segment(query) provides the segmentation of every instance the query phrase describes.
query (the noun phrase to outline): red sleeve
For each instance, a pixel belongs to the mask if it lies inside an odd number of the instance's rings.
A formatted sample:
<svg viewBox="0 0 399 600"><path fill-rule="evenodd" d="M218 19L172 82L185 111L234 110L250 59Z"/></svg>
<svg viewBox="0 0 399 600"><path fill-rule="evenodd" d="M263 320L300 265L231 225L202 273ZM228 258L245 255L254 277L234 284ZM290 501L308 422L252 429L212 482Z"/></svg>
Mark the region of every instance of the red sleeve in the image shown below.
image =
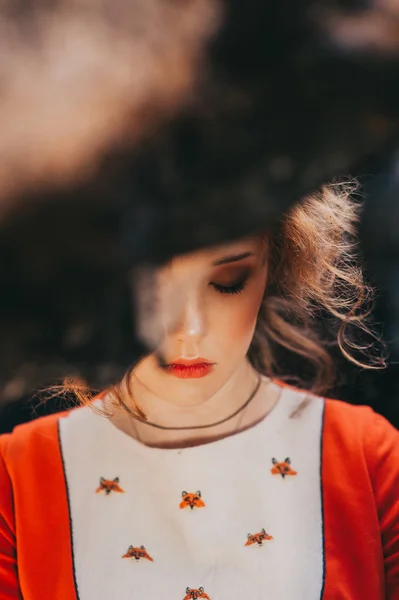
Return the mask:
<svg viewBox="0 0 399 600"><path fill-rule="evenodd" d="M367 452L369 459L370 471L377 507L381 530L382 541L383 545L386 583L386 600L399 600L399 432L387 421L379 415L373 414L373 422L365 433Z"/></svg>
<svg viewBox="0 0 399 600"><path fill-rule="evenodd" d="M0 600L10 600L23 599L19 587L17 569L16 546L15 525L11 482L3 459L0 452Z"/></svg>

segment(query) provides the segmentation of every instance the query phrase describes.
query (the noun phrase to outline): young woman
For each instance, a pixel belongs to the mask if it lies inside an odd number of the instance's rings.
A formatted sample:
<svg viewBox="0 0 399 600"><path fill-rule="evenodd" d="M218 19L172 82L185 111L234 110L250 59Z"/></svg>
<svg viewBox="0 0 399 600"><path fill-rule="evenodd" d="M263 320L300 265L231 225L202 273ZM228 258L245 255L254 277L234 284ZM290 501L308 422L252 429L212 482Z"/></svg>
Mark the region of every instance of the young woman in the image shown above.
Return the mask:
<svg viewBox="0 0 399 600"><path fill-rule="evenodd" d="M316 395L331 382L332 362L315 326L315 311L326 310L342 321L337 341L349 359L356 349L344 331L350 321L366 330L359 298L365 298L365 286L354 260L352 240L357 210L345 191L330 187L296 207L285 219L280 229L269 236L256 235L235 242L176 258L158 272L159 297L186 282L178 320L168 329L156 354L147 357L126 376L123 382L87 405L22 426L1 438L0 503L0 598L33 600L190 599L233 600L399 600L399 435L393 427L369 408L352 406ZM313 364L314 381L311 392L289 387L276 378L276 349L280 344Z"/></svg>

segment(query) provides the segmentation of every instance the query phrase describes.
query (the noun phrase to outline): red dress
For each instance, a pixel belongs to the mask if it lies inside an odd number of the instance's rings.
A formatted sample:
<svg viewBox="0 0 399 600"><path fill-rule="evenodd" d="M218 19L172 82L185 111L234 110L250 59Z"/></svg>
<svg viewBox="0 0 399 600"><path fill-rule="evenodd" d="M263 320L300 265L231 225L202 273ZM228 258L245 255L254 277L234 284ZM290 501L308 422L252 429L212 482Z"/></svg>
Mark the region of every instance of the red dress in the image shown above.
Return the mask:
<svg viewBox="0 0 399 600"><path fill-rule="evenodd" d="M399 433L383 418L366 407L356 407L334 400L325 400L323 406L320 445L320 480L322 536L322 583L318 599L325 600L399 600ZM67 417L63 414L43 418L16 428L14 433L0 437L0 600L23 598L27 600L73 600L79 597L77 593L68 485L60 436L60 422ZM279 475L278 465L275 459L267 468L268 477ZM191 500L190 490L185 490L180 507ZM258 532L245 545L261 543ZM281 566L290 577L290 563ZM117 492L123 491L123 482L114 486ZM204 591L214 600L208 584ZM272 600L286 600L281 597L270 596ZM217 593L215 599L228 600ZM129 551L132 556L138 549L134 548ZM105 482L104 489L113 483ZM145 566L157 563L148 561Z"/></svg>

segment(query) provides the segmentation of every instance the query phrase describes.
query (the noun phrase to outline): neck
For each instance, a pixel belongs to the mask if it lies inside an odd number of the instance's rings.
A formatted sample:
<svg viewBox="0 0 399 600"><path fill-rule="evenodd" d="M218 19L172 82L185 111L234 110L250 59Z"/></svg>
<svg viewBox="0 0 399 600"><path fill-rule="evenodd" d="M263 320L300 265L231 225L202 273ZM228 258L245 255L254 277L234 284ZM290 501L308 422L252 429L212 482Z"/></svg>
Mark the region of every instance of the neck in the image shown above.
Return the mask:
<svg viewBox="0 0 399 600"><path fill-rule="evenodd" d="M216 393L200 406L176 406L154 394L136 378L132 387L135 399L150 421L166 427L193 427L211 424L226 418L237 410L244 404L256 387L258 380L258 375L246 360ZM141 422L133 417L121 408L117 409L111 420L115 426L148 446L163 447L185 447L207 443L223 438L250 427L264 418L278 400L279 389L276 385L264 380L255 396L248 406L234 417L226 422L211 428L192 430L168 430L158 429ZM128 395L125 402L129 405Z"/></svg>

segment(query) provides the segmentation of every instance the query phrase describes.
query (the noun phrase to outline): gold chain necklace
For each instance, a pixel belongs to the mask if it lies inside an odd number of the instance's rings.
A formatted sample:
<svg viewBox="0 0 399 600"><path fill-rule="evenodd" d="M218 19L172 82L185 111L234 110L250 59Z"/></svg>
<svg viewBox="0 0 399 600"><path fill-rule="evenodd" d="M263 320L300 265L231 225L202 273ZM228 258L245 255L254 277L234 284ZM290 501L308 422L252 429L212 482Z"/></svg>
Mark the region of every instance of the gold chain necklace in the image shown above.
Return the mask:
<svg viewBox="0 0 399 600"><path fill-rule="evenodd" d="M177 426L171 427L158 424L144 419L139 416L130 409L120 397L119 402L126 412L130 414L133 418L149 426L164 430L172 430L176 431L181 430L194 430L211 428L222 424L232 419L244 410L254 398L259 390L261 383L261 376L258 375L257 383L246 402L228 416L214 423L203 425L187 426Z"/></svg>

